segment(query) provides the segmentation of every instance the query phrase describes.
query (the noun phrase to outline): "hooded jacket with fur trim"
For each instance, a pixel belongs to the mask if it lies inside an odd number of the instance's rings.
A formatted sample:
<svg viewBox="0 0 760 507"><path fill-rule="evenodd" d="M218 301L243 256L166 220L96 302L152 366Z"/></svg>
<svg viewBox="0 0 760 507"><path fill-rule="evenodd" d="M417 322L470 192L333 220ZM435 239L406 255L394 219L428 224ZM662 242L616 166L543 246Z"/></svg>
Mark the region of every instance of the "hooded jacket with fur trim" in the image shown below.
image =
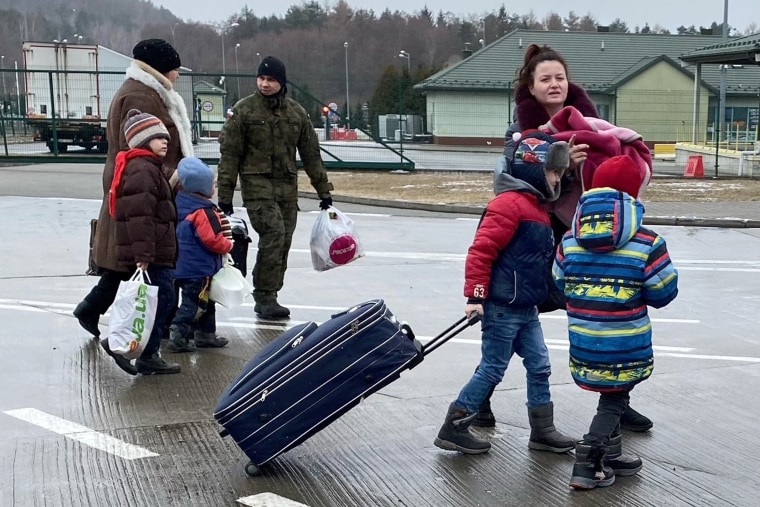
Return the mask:
<svg viewBox="0 0 760 507"><path fill-rule="evenodd" d="M179 160L185 156L192 156L193 152L190 121L183 99L173 88L171 82L160 73L143 62L133 61L126 71L125 81L116 93L110 104L107 126L108 150L102 178L104 201L99 214L98 223L93 241L93 260L99 267L120 272L125 266L117 260L116 251L115 228L110 216L108 206L108 195L114 175L115 161L118 152L129 149L123 129L129 110L136 109L158 117L166 127L171 137L166 156L163 160L163 170L174 187L176 183L176 170Z"/></svg>

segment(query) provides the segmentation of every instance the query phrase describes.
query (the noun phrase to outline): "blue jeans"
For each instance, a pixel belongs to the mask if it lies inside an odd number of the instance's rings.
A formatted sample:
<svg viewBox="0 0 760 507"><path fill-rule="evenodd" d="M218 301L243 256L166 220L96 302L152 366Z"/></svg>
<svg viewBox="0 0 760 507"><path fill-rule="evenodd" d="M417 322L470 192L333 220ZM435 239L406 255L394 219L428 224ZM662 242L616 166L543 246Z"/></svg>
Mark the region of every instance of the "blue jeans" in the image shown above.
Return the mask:
<svg viewBox="0 0 760 507"><path fill-rule="evenodd" d="M176 305L175 292L173 284L173 269L168 267L160 266L149 264L147 272L151 282L150 284L158 287L158 301L154 325L147 345L141 357L147 358L159 351L162 337L164 333L167 320Z"/></svg>
<svg viewBox="0 0 760 507"><path fill-rule="evenodd" d="M482 339L480 363L470 380L460 392L455 404L465 408L469 414L476 412L486 398L490 390L501 382L513 353L521 357L526 370L527 390L527 407L531 409L547 404L551 401L549 378L551 371L548 352L544 340L536 307L518 309L485 301L481 327Z"/></svg>
<svg viewBox="0 0 760 507"><path fill-rule="evenodd" d="M202 277L189 279L177 279L176 284L182 294L180 307L177 311L171 324L172 329L176 329L183 337L192 338L191 333L196 330L203 333L215 333L216 329L215 320L215 303L208 299L209 277ZM200 296L205 290L205 297Z"/></svg>

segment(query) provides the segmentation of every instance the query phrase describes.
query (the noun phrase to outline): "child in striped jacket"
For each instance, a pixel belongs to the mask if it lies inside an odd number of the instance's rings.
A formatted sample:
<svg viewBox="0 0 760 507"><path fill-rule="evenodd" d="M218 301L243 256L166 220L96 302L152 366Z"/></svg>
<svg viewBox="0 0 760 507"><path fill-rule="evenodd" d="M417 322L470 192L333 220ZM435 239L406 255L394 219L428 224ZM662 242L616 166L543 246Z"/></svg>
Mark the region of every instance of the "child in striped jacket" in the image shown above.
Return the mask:
<svg viewBox="0 0 760 507"><path fill-rule="evenodd" d="M598 407L588 432L576 446L576 459L570 483L574 489L590 489L612 484L617 476L634 475L642 468L639 457L623 454L619 420L629 402L629 394L635 385L649 377L653 369L653 354L648 306L661 308L676 298L678 273L671 262L665 242L658 234L642 226L644 205L636 199L643 183L633 160L623 155L610 158L598 166L589 189L581 196L571 229L563 237L553 267L554 281L566 296L570 349L570 368L574 381L583 389L600 393Z"/></svg>

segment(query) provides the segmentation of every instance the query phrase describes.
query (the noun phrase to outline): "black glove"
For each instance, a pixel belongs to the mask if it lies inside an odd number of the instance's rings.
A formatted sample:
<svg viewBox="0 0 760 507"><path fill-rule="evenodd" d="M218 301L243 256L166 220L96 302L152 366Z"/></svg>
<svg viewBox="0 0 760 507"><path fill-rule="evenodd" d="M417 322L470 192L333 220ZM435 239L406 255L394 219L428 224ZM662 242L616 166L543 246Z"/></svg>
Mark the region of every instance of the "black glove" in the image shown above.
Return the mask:
<svg viewBox="0 0 760 507"><path fill-rule="evenodd" d="M320 202L319 206L321 210L325 210L329 209L332 205L333 203L332 199L329 195L328 197L322 198Z"/></svg>
<svg viewBox="0 0 760 507"><path fill-rule="evenodd" d="M227 203L219 202L218 205L219 209L226 215L229 216L233 214L233 207L231 203Z"/></svg>

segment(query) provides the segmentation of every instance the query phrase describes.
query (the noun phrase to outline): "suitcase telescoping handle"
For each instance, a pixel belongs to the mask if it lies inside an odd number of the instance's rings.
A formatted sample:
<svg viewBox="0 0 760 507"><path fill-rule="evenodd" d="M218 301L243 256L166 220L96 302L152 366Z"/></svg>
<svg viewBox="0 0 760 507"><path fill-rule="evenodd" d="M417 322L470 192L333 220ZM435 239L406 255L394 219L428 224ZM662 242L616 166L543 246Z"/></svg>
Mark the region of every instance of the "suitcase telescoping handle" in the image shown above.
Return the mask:
<svg viewBox="0 0 760 507"><path fill-rule="evenodd" d="M448 328L432 339L422 347L422 353L424 357L460 333L465 329L477 323L481 320L481 315L475 311L469 319L465 316L462 317Z"/></svg>

